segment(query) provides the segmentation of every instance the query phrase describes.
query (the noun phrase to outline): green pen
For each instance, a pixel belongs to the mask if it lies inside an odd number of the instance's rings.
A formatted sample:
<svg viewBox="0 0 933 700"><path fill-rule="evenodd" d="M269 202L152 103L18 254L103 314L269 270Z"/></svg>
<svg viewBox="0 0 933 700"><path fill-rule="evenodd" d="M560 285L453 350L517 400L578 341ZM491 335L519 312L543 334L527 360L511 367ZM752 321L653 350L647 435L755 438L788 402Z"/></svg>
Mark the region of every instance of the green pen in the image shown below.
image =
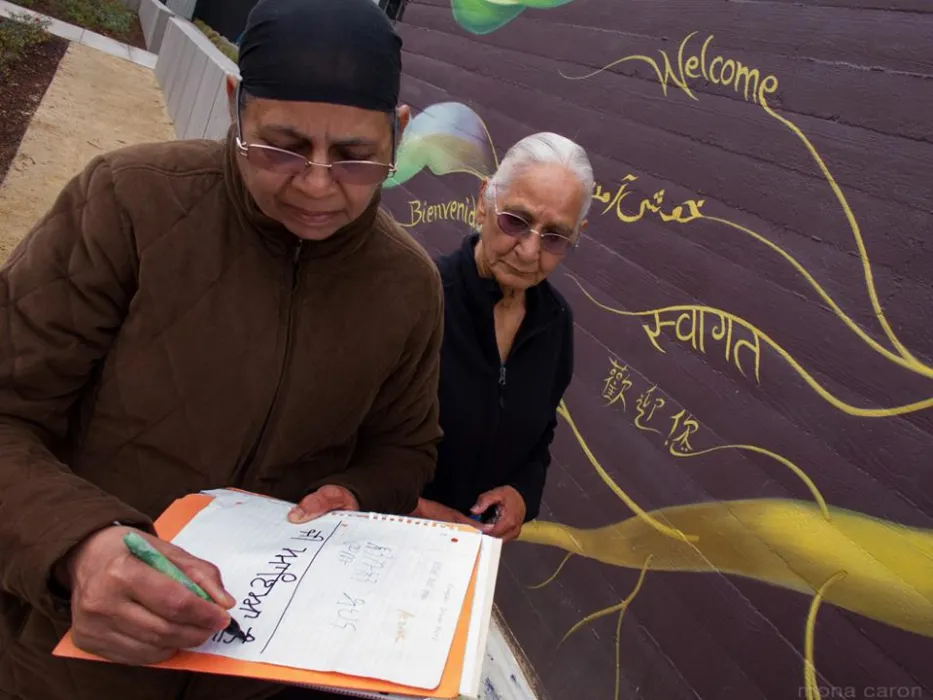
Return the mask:
<svg viewBox="0 0 933 700"><path fill-rule="evenodd" d="M204 600L210 602L215 602L208 594L161 553L153 547L143 538L134 532L129 532L124 537L124 542L132 555L139 560L183 585L189 590ZM238 624L231 616L229 625L224 631L234 637L246 642L247 637Z"/></svg>

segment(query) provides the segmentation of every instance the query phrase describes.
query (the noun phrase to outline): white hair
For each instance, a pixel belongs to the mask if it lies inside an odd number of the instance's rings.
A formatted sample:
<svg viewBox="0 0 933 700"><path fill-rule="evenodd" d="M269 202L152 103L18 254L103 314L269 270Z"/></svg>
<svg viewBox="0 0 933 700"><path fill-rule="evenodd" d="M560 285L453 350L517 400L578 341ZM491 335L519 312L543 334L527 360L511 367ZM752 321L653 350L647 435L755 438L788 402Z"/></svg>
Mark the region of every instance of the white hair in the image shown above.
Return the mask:
<svg viewBox="0 0 933 700"><path fill-rule="evenodd" d="M520 171L530 166L541 164L551 164L563 166L569 170L580 183L583 201L577 222L578 226L585 218L591 206L594 183L593 170L585 150L570 139L552 132L540 132L526 137L517 142L508 150L495 173L490 179L487 189L487 202L491 204L497 190L504 191Z"/></svg>

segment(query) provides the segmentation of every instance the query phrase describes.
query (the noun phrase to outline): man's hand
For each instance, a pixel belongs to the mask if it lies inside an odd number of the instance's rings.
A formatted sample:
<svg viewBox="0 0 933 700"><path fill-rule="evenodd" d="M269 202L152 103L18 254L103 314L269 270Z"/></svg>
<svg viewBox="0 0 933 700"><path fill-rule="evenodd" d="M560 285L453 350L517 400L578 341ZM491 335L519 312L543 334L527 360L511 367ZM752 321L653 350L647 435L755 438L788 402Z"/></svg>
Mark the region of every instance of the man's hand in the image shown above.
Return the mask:
<svg viewBox="0 0 933 700"><path fill-rule="evenodd" d="M233 607L236 601L224 590L219 571L212 564L196 558L174 545L140 532L143 537L206 591L218 604L205 601L175 581L138 560L129 553L123 541L129 527L113 526L93 534L76 547L65 562L64 572L72 591L72 636L77 647L117 663L136 665L156 663L171 657L180 649L198 646L229 624L229 616L223 609Z"/></svg>
<svg viewBox="0 0 933 700"><path fill-rule="evenodd" d="M291 510L288 515L288 520L293 523L303 523L321 516L328 512L337 510L358 511L360 507L355 496L346 488L334 485L326 485L302 499L300 503Z"/></svg>
<svg viewBox="0 0 933 700"><path fill-rule="evenodd" d="M452 508L431 500L420 498L416 509L411 515L418 518L469 525L474 528L478 528L479 524L475 521L462 514L458 511Z"/></svg>
<svg viewBox="0 0 933 700"><path fill-rule="evenodd" d="M483 513L493 506L497 509L497 515L494 521L484 524L481 528L485 534L508 541L516 538L520 534L526 513L526 506L523 498L517 490L510 486L502 486L483 493L479 497L471 512L478 515Z"/></svg>

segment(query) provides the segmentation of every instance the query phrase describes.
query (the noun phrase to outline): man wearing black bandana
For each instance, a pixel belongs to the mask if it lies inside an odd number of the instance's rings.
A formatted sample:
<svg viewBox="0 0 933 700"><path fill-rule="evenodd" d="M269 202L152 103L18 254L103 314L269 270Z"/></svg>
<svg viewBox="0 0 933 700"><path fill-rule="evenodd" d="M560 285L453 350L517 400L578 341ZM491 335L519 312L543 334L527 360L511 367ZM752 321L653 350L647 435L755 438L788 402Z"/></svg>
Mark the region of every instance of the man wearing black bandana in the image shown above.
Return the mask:
<svg viewBox="0 0 933 700"><path fill-rule="evenodd" d="M398 135L409 122L408 106L398 106L401 41L374 2L323 0L263 0L252 10L239 48L240 85L231 77L228 82L236 128L239 165L246 185L261 210L304 240L322 240L361 216L370 205L394 158ZM340 161L329 168L309 166L307 161L322 164Z"/></svg>
<svg viewBox="0 0 933 700"><path fill-rule="evenodd" d="M444 301L438 271L425 253L379 206L382 182L392 173L399 136L410 118L398 101L401 41L373 0L260 0L251 14L241 44L240 81L228 81L233 125L225 142L189 141L135 146L97 157L69 183L0 271L0 700L259 700L290 691L263 681L147 668L224 630L242 591L227 591L217 569L154 537L153 521L176 498L208 488L236 487L297 503L289 518L301 523L335 508L410 513L434 471L439 430L437 392ZM145 537L205 588L217 604L208 603L127 555L122 537L131 529ZM66 660L50 654L70 626L76 646L115 663ZM327 643L326 630L308 629L308 643Z"/></svg>

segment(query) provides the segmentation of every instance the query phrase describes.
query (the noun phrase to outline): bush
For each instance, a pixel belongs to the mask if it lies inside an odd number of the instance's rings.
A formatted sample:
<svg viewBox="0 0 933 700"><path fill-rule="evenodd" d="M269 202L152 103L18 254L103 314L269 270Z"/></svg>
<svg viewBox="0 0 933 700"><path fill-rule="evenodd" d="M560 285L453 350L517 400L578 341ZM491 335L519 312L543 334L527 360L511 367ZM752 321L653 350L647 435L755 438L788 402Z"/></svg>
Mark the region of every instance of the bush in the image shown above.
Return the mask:
<svg viewBox="0 0 933 700"><path fill-rule="evenodd" d="M38 12L51 15L61 20L101 33L119 37L126 37L130 32L135 15L119 0L40 0L13 0L14 4L33 9Z"/></svg>
<svg viewBox="0 0 933 700"><path fill-rule="evenodd" d="M33 18L25 13L17 13L6 19L0 18L0 74L4 73L32 47L43 43L49 39L50 35L46 29L49 22Z"/></svg>
<svg viewBox="0 0 933 700"><path fill-rule="evenodd" d="M134 15L118 0L58 0L64 14L72 23L101 32L125 36L129 33Z"/></svg>
<svg viewBox="0 0 933 700"><path fill-rule="evenodd" d="M193 22L201 32L223 53L235 63L238 63L238 51L237 47L201 20L198 19Z"/></svg>

